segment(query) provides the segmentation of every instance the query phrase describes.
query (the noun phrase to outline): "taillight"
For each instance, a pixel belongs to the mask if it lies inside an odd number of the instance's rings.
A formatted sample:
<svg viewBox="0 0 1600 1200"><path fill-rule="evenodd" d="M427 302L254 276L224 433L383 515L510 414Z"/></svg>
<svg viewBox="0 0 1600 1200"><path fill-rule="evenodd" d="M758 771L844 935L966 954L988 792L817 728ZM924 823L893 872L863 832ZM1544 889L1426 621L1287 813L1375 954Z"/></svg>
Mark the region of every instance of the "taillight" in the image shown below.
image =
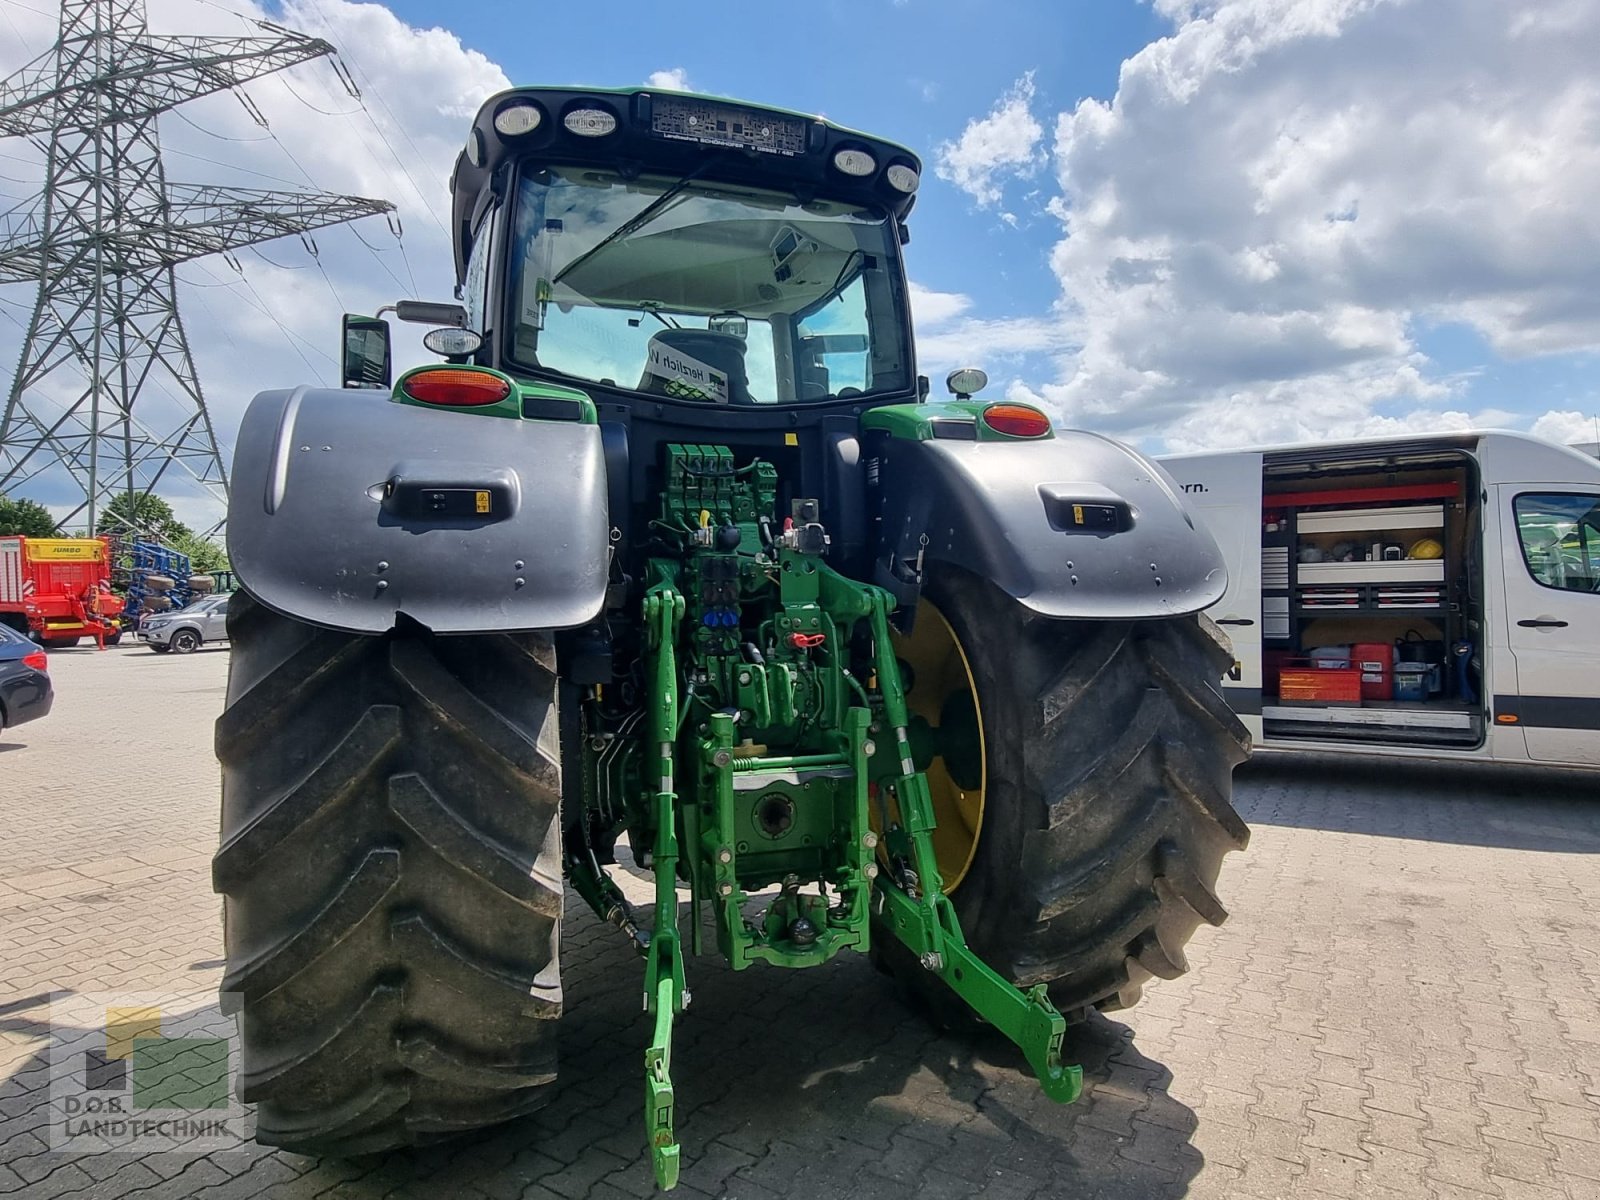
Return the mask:
<svg viewBox="0 0 1600 1200"><path fill-rule="evenodd" d="M511 386L507 380L493 373L468 369L439 369L421 371L405 377L400 384L407 396L424 403L455 407L473 407L493 404L503 400L510 394Z"/></svg>
<svg viewBox="0 0 1600 1200"><path fill-rule="evenodd" d="M48 670L48 662L46 653L40 650L27 653L21 660L24 666L43 672Z"/></svg>
<svg viewBox="0 0 1600 1200"><path fill-rule="evenodd" d="M1028 438L1044 436L1050 432L1049 418L1043 413L1029 406L1011 403L991 404L982 411L981 420L990 429L1007 436Z"/></svg>

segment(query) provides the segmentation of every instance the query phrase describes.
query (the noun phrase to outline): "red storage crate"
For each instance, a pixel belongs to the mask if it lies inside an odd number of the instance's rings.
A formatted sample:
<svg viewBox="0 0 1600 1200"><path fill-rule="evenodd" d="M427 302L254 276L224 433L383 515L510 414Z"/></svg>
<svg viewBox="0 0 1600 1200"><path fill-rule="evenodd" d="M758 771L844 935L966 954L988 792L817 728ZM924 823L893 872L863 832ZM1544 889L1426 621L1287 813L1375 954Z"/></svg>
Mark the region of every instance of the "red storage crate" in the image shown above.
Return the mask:
<svg viewBox="0 0 1600 1200"><path fill-rule="evenodd" d="M1279 701L1285 704L1307 704L1360 707L1362 698L1362 672L1354 668L1322 668L1302 665L1286 666L1279 671Z"/></svg>
<svg viewBox="0 0 1600 1200"><path fill-rule="evenodd" d="M1361 698L1365 700L1388 701L1393 698L1393 671L1394 649L1390 643L1359 643L1352 646L1352 666L1361 672Z"/></svg>

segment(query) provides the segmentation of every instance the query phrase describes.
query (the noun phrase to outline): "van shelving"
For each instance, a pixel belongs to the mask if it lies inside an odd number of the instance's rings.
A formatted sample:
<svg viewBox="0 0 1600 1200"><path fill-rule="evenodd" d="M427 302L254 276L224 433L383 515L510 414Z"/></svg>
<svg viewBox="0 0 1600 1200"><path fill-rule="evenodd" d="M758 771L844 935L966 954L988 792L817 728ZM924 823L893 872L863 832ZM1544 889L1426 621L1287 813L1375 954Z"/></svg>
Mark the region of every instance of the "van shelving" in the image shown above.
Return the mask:
<svg viewBox="0 0 1600 1200"><path fill-rule="evenodd" d="M1600 463L1527 435L1489 432L1404 437L1338 444L1176 456L1162 461L1228 555L1230 588L1210 614L1231 633L1238 662L1224 693L1260 745L1600 765L1600 596L1567 578L1582 568L1571 531L1559 534L1568 568L1552 582L1537 571L1558 552L1544 528L1561 513L1594 543L1600 524ZM1320 646L1390 646L1409 643L1384 680L1356 704L1280 699L1275 673L1283 662L1298 663ZM1417 673L1430 680L1426 698L1403 698L1417 695ZM1538 518L1519 519L1518 502L1537 508Z"/></svg>
<svg viewBox="0 0 1600 1200"><path fill-rule="evenodd" d="M1301 474L1292 462L1269 465L1264 476L1263 513L1276 513L1280 530L1287 531L1293 596L1288 652L1302 655L1327 645L1375 644L1390 647L1406 636L1394 623L1405 620L1423 640L1449 647L1461 635L1462 599L1459 587L1462 554L1450 552L1458 541L1464 513L1464 466L1430 457L1413 462L1398 457L1376 473L1365 463ZM1469 707L1447 708L1452 690L1447 658L1437 692L1420 700L1366 699L1357 707L1284 702L1273 695L1270 677L1263 680L1261 716L1265 730L1312 738L1352 733L1371 738L1434 743L1481 742L1484 733L1480 715ZM1437 558L1409 558L1406 552L1424 538L1436 538L1445 549ZM1357 624L1341 631L1327 623L1347 620Z"/></svg>

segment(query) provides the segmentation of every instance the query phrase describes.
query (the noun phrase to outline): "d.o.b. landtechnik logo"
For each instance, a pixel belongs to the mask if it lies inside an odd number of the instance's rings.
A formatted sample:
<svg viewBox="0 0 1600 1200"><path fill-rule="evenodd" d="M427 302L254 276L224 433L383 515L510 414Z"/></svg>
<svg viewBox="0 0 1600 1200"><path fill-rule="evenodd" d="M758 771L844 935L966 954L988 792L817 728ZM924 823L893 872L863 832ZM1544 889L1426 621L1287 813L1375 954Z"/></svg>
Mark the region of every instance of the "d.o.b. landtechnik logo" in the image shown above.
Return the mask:
<svg viewBox="0 0 1600 1200"><path fill-rule="evenodd" d="M207 1153L244 1144L248 1137L247 1111L233 1096L233 1074L237 1061L232 1020L219 1010L214 993L199 997L143 994L63 994L52 998L51 1014L49 1146L54 1150L85 1154L121 1151Z"/></svg>

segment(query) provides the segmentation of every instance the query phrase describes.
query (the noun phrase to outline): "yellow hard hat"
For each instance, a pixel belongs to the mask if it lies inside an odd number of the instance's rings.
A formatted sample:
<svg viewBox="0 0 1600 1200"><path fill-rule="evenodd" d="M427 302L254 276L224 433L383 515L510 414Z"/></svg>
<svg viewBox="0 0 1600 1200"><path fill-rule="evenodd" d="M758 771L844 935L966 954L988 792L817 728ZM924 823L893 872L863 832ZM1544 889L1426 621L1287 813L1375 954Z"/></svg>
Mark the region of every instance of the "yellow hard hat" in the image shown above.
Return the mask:
<svg viewBox="0 0 1600 1200"><path fill-rule="evenodd" d="M1438 540L1431 538L1422 538L1413 543L1408 552L1408 559L1438 559L1443 557L1444 551L1442 544Z"/></svg>

